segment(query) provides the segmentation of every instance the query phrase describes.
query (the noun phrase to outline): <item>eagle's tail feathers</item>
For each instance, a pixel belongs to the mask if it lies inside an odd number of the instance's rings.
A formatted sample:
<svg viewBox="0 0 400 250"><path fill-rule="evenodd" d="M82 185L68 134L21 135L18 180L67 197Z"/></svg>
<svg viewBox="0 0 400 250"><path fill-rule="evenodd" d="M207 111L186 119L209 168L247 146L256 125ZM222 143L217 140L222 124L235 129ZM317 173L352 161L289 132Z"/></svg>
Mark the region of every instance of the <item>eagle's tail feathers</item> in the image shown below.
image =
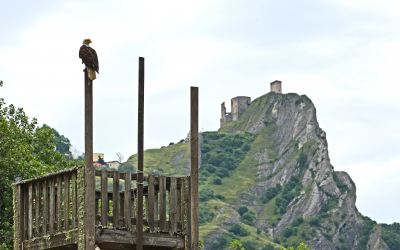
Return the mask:
<svg viewBox="0 0 400 250"><path fill-rule="evenodd" d="M96 78L96 73L92 68L88 67L87 66L88 74L88 75L91 80L95 80Z"/></svg>

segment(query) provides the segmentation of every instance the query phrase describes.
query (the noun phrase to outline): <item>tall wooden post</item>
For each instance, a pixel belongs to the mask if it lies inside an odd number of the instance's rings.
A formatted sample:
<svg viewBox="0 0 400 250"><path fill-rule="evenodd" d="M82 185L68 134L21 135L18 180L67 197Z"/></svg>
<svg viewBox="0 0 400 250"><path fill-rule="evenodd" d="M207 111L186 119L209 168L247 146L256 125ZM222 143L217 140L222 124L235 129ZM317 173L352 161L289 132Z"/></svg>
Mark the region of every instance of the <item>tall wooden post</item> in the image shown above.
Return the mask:
<svg viewBox="0 0 400 250"><path fill-rule="evenodd" d="M93 166L93 81L89 79L87 70L85 70L85 205L84 203L85 210L84 221L85 243L85 250L93 250L95 246L95 216L93 212L95 207L95 189L94 176L95 174Z"/></svg>
<svg viewBox="0 0 400 250"><path fill-rule="evenodd" d="M198 190L198 128L198 87L191 87L191 110L190 114L191 118L190 140L191 168L190 182L191 204L191 250L199 250L199 213Z"/></svg>
<svg viewBox="0 0 400 250"><path fill-rule="evenodd" d="M137 223L136 227L137 231L137 245L136 250L143 250L143 151L144 147L143 145L144 135L143 137L144 131L144 57L139 57L139 74L138 81L139 79L138 94L138 145L137 143L138 151L138 172L137 189L138 193L137 202L138 202L137 209L138 216L137 217Z"/></svg>

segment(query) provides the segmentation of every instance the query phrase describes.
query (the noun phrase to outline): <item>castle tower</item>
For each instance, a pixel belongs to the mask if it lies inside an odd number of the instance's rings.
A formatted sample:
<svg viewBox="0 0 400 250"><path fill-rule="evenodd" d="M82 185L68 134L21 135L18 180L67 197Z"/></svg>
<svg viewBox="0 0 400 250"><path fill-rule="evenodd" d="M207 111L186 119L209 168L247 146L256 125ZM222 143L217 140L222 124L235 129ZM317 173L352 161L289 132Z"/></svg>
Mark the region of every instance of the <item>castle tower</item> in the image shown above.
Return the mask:
<svg viewBox="0 0 400 250"><path fill-rule="evenodd" d="M221 127L227 124L232 121L237 120L247 109L251 102L251 97L241 96L237 96L239 97L232 98L231 101L231 111L230 113L226 112L225 102L224 101L221 105L221 114L220 125Z"/></svg>
<svg viewBox="0 0 400 250"><path fill-rule="evenodd" d="M270 83L270 92L281 93L282 93L282 82L277 80L276 80Z"/></svg>

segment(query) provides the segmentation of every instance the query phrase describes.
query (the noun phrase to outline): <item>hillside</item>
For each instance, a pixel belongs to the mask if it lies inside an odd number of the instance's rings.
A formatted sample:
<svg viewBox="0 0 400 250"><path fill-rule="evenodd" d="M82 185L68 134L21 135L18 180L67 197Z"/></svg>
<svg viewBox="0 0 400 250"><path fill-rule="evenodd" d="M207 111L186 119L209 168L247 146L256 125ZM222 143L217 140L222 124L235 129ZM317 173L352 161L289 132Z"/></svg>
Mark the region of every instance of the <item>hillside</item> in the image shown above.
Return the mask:
<svg viewBox="0 0 400 250"><path fill-rule="evenodd" d="M326 134L318 125L315 106L309 98L295 94L285 94L269 93L254 100L244 114L237 120L229 123L216 132L202 132L201 149L201 165L199 178L200 220L200 236L204 241L205 249L228 249L229 242L237 238L243 243L246 250L296 246L301 242L305 242L313 249L340 249L400 249L399 227L392 225L381 225L359 213L355 205L356 197L356 186L347 173L334 170L330 162ZM190 169L189 154L189 143L180 142L160 149L147 150L144 154L145 173L182 176L188 174ZM137 159L135 154L127 160L135 167Z"/></svg>

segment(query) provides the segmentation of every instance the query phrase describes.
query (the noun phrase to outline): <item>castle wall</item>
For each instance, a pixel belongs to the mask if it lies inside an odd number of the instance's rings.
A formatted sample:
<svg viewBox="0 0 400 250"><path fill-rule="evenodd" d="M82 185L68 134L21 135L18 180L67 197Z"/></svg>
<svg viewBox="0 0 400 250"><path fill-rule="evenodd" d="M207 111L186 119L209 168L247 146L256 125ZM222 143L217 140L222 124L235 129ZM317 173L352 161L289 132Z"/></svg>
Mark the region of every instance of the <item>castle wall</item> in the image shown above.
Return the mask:
<svg viewBox="0 0 400 250"><path fill-rule="evenodd" d="M270 87L270 92L281 93L282 93L282 82L277 80L273 82L271 82Z"/></svg>
<svg viewBox="0 0 400 250"><path fill-rule="evenodd" d="M221 114L220 125L221 127L232 121L237 120L247 109L251 102L251 97L239 96L238 97L232 98L231 101L231 112L226 112L225 102L224 101L221 105Z"/></svg>
<svg viewBox="0 0 400 250"><path fill-rule="evenodd" d="M239 97L232 98L231 101L231 109L232 119L233 121L238 119L247 109L251 102L251 97L241 96L237 96Z"/></svg>

